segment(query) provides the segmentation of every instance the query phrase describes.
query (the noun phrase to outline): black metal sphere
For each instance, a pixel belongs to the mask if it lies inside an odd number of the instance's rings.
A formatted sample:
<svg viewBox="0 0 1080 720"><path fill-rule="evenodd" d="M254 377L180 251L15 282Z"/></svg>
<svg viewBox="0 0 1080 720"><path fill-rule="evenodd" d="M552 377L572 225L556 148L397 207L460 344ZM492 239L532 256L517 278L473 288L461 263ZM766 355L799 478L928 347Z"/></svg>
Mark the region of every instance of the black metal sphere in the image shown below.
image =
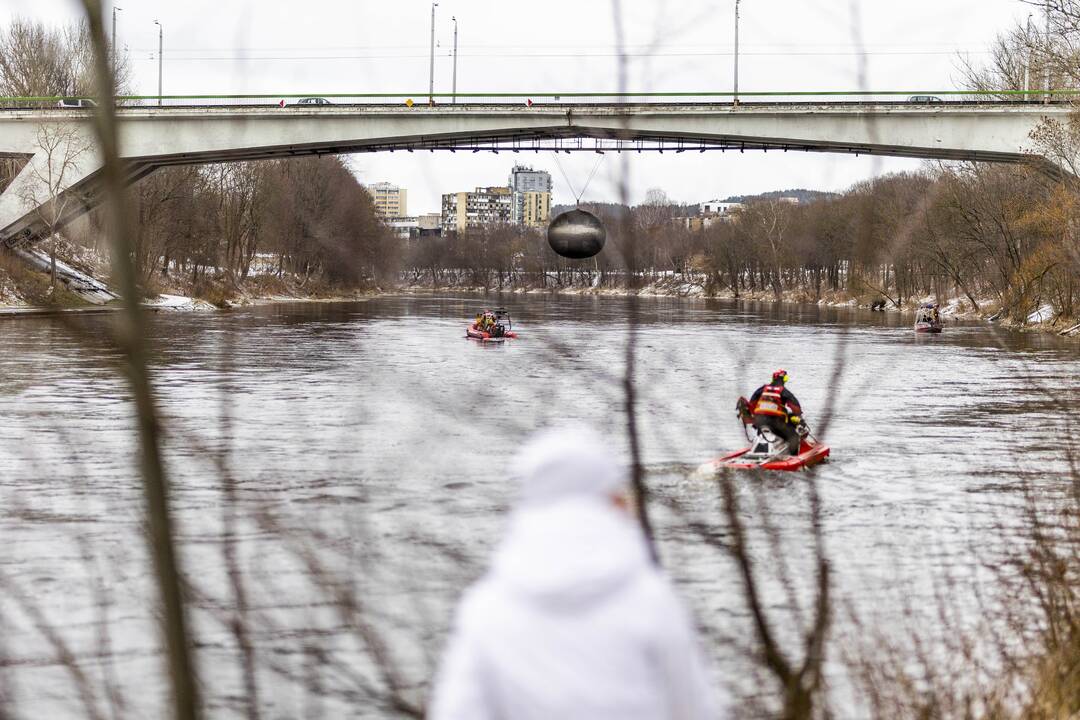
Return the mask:
<svg viewBox="0 0 1080 720"><path fill-rule="evenodd" d="M603 248L606 240L606 232L600 220L591 213L578 209L574 209L559 215L550 223L547 233L549 245L560 256L573 259L582 259L594 256Z"/></svg>

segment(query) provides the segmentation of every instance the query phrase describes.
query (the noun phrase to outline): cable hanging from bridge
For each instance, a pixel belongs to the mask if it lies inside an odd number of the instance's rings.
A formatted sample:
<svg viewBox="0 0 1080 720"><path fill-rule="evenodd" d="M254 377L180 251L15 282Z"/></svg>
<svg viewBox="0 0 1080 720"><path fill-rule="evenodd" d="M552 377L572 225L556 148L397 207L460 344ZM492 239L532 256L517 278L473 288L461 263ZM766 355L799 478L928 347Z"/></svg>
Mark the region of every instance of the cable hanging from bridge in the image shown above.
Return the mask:
<svg viewBox="0 0 1080 720"><path fill-rule="evenodd" d="M604 155L600 154L597 159L582 188L580 194L576 191L559 159L557 151L553 151L552 155L561 174L575 198L575 205L580 205L580 201L604 159Z"/></svg>

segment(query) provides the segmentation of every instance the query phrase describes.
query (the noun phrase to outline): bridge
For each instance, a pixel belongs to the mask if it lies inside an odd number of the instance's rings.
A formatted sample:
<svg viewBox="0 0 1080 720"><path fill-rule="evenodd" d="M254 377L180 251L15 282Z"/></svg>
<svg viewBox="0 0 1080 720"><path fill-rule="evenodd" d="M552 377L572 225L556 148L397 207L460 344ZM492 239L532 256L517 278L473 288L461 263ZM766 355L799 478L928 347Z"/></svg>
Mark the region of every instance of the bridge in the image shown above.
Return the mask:
<svg viewBox="0 0 1080 720"><path fill-rule="evenodd" d="M549 96L546 101L478 102L476 97L461 96L429 106L424 95L419 102L376 103L365 100L327 104L270 104L266 96L233 104L188 98L184 104L118 106L119 135L127 180L132 183L163 166L344 153L415 151L482 152L618 152L795 151L846 153L951 160L1032 163L1053 174L1057 168L1039 154L1030 134L1046 118L1064 122L1071 108L1070 103L988 99L915 102L888 100L796 100L734 104L691 98L581 102L580 96ZM62 108L0 108L0 157L22 157L29 161L0 196L0 246L19 247L35 243L100 201L99 177L102 163L93 142L93 127L87 110Z"/></svg>

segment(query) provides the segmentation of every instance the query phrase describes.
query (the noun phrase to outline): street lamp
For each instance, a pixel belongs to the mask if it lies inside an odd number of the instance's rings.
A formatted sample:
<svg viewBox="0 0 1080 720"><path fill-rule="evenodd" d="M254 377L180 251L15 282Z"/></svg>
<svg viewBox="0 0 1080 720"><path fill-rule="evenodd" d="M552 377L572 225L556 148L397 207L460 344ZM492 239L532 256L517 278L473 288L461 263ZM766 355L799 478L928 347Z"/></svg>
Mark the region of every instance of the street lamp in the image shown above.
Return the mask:
<svg viewBox="0 0 1080 720"><path fill-rule="evenodd" d="M163 26L157 19L153 23L159 27L159 49L158 58L159 62L158 83L158 105L162 107L163 101L162 102L163 87L162 83L163 71Z"/></svg>
<svg viewBox="0 0 1080 720"><path fill-rule="evenodd" d="M112 69L115 83L116 79L117 67L118 43L117 42L117 12L123 9L114 5L112 9Z"/></svg>
<svg viewBox="0 0 1080 720"><path fill-rule="evenodd" d="M1044 97L1044 104L1049 103L1051 99L1051 55L1050 44L1051 40L1050 35L1050 2L1047 0L1044 5L1045 27L1044 48L1043 57L1046 95Z"/></svg>
<svg viewBox="0 0 1080 720"><path fill-rule="evenodd" d="M735 0L735 18L734 41L734 76L733 99L733 104L738 106L738 80L739 58L739 8L740 0Z"/></svg>
<svg viewBox="0 0 1080 720"><path fill-rule="evenodd" d="M1024 79L1024 91L1023 100L1027 102L1030 98L1028 92L1030 88L1030 68L1033 51L1031 37L1032 39L1032 21L1033 13L1028 14L1026 28L1026 42L1027 56L1025 60Z"/></svg>
<svg viewBox="0 0 1080 720"><path fill-rule="evenodd" d="M451 17L454 24L453 43L453 61L452 84L452 102L456 104L457 70L457 47L458 25L455 15Z"/></svg>
<svg viewBox="0 0 1080 720"><path fill-rule="evenodd" d="M430 54L429 81L429 106L434 104L433 92L434 84L434 57L435 35L435 9L439 4L436 2L432 2L431 9L431 31Z"/></svg>

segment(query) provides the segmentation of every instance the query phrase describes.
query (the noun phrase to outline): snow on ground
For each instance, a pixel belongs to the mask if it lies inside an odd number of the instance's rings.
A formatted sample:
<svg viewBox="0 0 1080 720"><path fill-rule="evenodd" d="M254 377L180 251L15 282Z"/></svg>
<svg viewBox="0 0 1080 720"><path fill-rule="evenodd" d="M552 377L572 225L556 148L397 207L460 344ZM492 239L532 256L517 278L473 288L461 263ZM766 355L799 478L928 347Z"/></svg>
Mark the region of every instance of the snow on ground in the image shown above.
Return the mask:
<svg viewBox="0 0 1080 720"><path fill-rule="evenodd" d="M161 294L155 298L144 301L143 305L148 308L157 311L164 310L175 311L213 310L215 308L211 303L201 300L185 296L165 294Z"/></svg>
<svg viewBox="0 0 1080 720"><path fill-rule="evenodd" d="M1049 304L1045 304L1029 315L1027 319L1027 323L1037 323L1048 322L1052 320L1055 314L1054 307Z"/></svg>

